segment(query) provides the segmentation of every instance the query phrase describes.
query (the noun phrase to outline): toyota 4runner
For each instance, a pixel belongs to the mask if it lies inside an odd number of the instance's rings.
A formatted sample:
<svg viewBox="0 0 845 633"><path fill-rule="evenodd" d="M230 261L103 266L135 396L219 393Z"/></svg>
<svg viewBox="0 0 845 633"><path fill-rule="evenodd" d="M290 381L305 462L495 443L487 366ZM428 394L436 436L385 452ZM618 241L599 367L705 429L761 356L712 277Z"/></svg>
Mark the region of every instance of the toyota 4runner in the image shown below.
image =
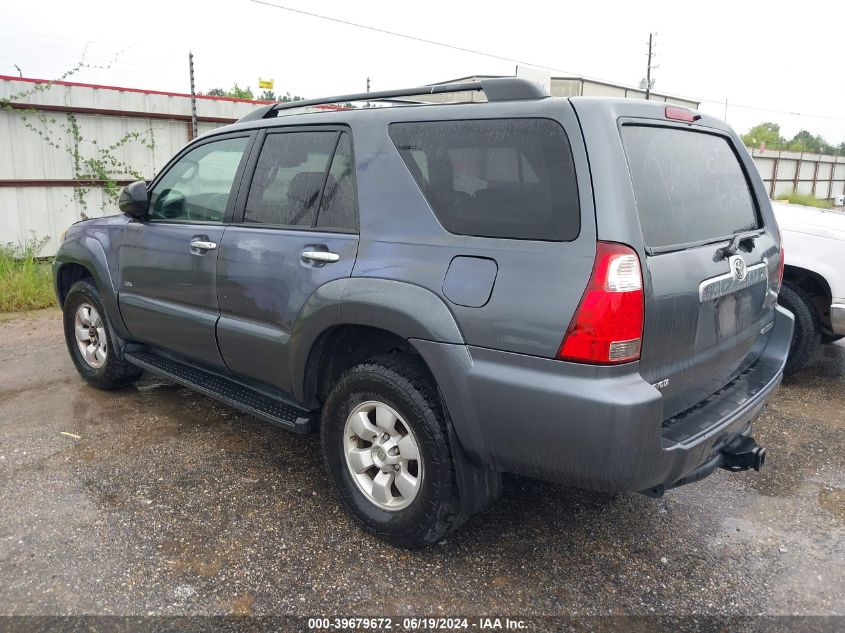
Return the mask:
<svg viewBox="0 0 845 633"><path fill-rule="evenodd" d="M775 218L758 174L737 135L721 120L663 103L625 99L551 98L534 83L508 78L271 105L188 143L151 182L132 183L120 195L121 215L79 222L68 229L53 266L69 352L82 378L102 390L127 386L148 370L299 434L319 430L328 473L344 506L367 530L407 548L435 541L495 500L504 471L608 493L636 491L654 496L722 469L760 469L766 454L752 439L752 424L780 382L794 323L790 313L776 305L784 266ZM487 102L445 104L395 103L411 95L483 90ZM312 106L390 98L393 107L316 109Z"/></svg>

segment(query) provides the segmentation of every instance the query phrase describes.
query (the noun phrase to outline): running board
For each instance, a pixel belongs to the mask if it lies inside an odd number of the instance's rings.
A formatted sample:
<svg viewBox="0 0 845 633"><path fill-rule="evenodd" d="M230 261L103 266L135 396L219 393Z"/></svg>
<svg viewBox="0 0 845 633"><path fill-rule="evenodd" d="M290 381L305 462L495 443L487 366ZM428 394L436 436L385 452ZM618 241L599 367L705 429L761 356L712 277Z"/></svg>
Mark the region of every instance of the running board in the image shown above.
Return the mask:
<svg viewBox="0 0 845 633"><path fill-rule="evenodd" d="M144 370L161 376L287 430L300 434L306 434L315 431L317 427L315 413L304 410L268 396L225 377L202 369L145 351L124 351L124 357L126 361Z"/></svg>

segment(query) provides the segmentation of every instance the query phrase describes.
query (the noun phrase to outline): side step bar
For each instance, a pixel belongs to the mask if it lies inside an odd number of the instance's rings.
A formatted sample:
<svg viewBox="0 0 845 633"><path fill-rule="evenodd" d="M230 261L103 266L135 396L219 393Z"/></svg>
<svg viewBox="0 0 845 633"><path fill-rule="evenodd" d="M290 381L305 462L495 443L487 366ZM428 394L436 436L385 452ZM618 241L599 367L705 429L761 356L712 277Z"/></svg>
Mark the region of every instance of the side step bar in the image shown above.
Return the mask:
<svg viewBox="0 0 845 633"><path fill-rule="evenodd" d="M317 427L316 414L275 399L223 376L145 351L124 351L125 360L144 370L158 375L220 401L228 405L285 429L300 434L306 434L315 431Z"/></svg>

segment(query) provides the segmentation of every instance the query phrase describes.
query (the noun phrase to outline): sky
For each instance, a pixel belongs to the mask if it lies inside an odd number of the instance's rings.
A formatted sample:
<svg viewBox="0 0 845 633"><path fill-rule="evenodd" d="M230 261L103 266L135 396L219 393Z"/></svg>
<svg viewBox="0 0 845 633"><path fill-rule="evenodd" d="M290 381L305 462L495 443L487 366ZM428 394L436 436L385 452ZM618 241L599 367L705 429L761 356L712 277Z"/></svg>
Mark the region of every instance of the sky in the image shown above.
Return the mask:
<svg viewBox="0 0 845 633"><path fill-rule="evenodd" d="M671 1L536 2L464 2L433 0L422 2L323 0L271 0L267 2L486 53L495 57L437 46L287 11L248 0L205 2L186 0L107 1L7 1L0 24L0 75L18 75L17 64L24 77L55 79L83 58L90 66L70 78L75 81L188 93L188 52L193 50L197 89L228 88L235 82L257 89L258 77L274 79L276 92L312 97L363 91L370 76L372 91L414 86L476 74L513 75L516 60L552 70L552 75L584 76L634 86L645 76L648 33L656 32L655 91L702 100L701 110L725 119L740 133L765 120L778 123L787 138L804 128L835 144L845 141L845 5L841 0L692 2Z"/></svg>

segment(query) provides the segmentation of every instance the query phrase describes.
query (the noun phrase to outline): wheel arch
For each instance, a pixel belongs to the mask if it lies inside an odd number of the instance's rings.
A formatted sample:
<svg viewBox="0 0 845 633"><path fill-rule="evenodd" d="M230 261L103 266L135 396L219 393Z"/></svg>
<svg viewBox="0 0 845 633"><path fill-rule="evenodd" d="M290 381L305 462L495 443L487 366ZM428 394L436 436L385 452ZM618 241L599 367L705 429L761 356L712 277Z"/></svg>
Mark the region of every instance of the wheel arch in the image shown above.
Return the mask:
<svg viewBox="0 0 845 633"><path fill-rule="evenodd" d="M832 289L826 278L821 274L813 270L794 265L786 264L784 268L784 281L796 287L806 294L815 308L823 327L826 332L831 332L831 321L830 308L832 300Z"/></svg>
<svg viewBox="0 0 845 633"><path fill-rule="evenodd" d="M449 343L464 344L464 338L452 313L442 300L432 292L422 287L394 280L363 278L346 278L327 283L315 291L308 300L292 330L290 368L292 393L296 399L309 405L316 405L320 379L315 369L320 367L320 357L335 349L326 345L351 344L355 346L372 349L385 348L382 352L398 349L415 354L409 339L421 339Z"/></svg>
<svg viewBox="0 0 845 633"><path fill-rule="evenodd" d="M63 306L70 287L80 279L91 278L99 291L102 303L113 334L124 340L128 334L119 311L117 300L117 292L115 288L105 249L102 243L89 235L83 235L68 239L61 245L53 265L54 275L54 287L59 305Z"/></svg>

